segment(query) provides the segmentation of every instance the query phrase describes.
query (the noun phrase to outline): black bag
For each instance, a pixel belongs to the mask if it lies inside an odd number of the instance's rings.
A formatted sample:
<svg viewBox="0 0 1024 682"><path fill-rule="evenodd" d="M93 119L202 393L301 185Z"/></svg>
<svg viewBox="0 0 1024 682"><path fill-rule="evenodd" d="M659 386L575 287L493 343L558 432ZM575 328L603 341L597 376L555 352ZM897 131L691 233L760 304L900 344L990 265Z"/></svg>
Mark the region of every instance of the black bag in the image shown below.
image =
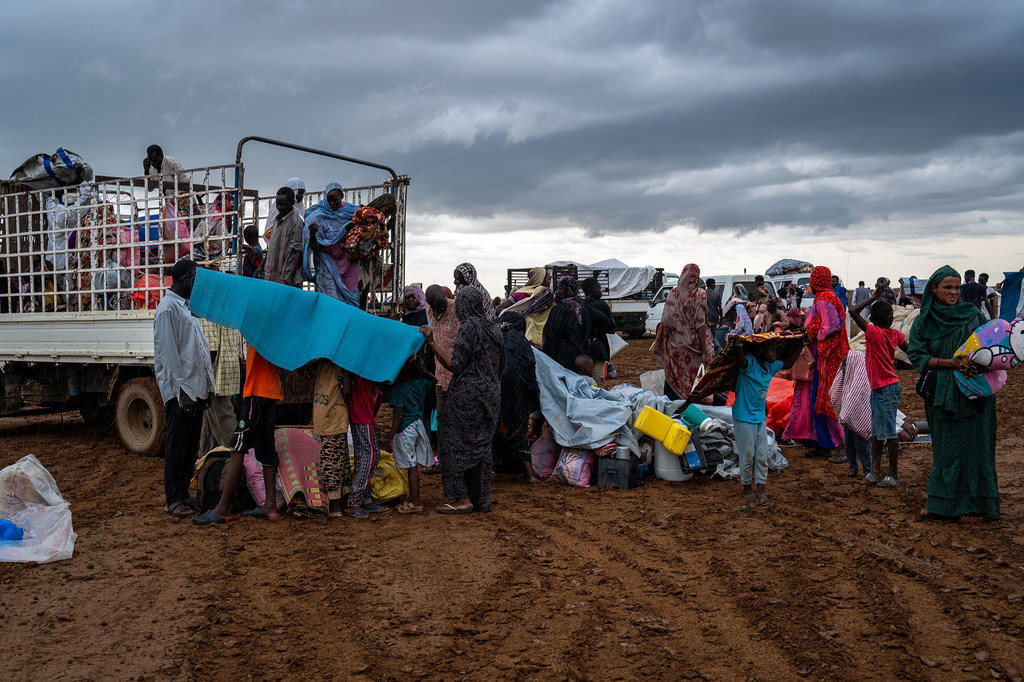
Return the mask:
<svg viewBox="0 0 1024 682"><path fill-rule="evenodd" d="M936 391L937 379L937 369L926 367L920 376L915 388L916 393L923 399L928 402L932 402Z"/></svg>
<svg viewBox="0 0 1024 682"><path fill-rule="evenodd" d="M198 512L204 512L216 508L221 498L223 488L222 477L232 452L227 448L219 447L210 451L199 463L194 475L196 483L195 506ZM235 499L230 502L230 513L237 513L254 506L255 502L245 483L243 474L243 478L236 487Z"/></svg>

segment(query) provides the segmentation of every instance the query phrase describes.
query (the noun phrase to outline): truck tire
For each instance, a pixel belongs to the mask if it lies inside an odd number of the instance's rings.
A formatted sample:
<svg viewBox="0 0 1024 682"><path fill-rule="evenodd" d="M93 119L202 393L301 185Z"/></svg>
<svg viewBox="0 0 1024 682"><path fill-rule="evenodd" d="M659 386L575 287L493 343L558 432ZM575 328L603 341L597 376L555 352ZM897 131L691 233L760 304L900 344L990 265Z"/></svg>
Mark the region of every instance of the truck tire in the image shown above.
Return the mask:
<svg viewBox="0 0 1024 682"><path fill-rule="evenodd" d="M163 403L155 379L151 377L141 377L126 382L118 393L115 422L121 441L130 452L145 456L156 456L162 454L165 438L165 415Z"/></svg>
<svg viewBox="0 0 1024 682"><path fill-rule="evenodd" d="M646 329L642 327L638 328L631 329L626 332L630 339L642 339L645 333Z"/></svg>

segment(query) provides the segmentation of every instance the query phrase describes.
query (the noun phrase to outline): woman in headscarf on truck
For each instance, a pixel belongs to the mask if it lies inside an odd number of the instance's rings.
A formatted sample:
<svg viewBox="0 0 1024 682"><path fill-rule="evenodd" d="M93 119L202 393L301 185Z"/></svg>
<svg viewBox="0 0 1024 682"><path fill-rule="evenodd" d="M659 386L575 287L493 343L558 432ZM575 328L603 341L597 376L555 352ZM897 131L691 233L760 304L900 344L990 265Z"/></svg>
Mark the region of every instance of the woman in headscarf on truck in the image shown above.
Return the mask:
<svg viewBox="0 0 1024 682"><path fill-rule="evenodd" d="M359 262L348 258L342 243L352 217L360 206L344 201L344 190L339 183L329 183L326 188L324 198L306 211L303 233L303 250L302 267L305 278L314 282L316 290L348 304L358 306L359 300ZM315 273L309 269L311 251Z"/></svg>
<svg viewBox="0 0 1024 682"><path fill-rule="evenodd" d="M699 287L700 269L696 264L691 263L684 266L676 285L668 294L652 352L665 369L665 395L673 400L687 399L695 382L701 363L709 364L712 358L712 344L707 316L707 295L705 290Z"/></svg>
<svg viewBox="0 0 1024 682"><path fill-rule="evenodd" d="M810 340L809 347L814 358L811 381L796 380L789 422L782 435L782 439L797 439L812 447L815 454L822 455L844 443L844 434L831 403L829 390L840 367L850 348L845 327L846 313L832 287L830 269L819 265L811 272L810 283L816 299L809 310L805 326ZM844 457L839 462L846 462Z"/></svg>

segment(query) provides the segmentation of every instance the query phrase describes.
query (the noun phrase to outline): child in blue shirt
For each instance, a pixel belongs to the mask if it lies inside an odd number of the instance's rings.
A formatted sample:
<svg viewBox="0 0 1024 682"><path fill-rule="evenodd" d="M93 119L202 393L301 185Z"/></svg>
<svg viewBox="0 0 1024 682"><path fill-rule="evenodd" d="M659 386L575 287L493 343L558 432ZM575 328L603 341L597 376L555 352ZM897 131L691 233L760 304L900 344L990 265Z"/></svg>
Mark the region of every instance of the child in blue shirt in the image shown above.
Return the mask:
<svg viewBox="0 0 1024 682"><path fill-rule="evenodd" d="M744 497L761 505L768 506L769 500L765 492L768 446L766 422L766 400L771 377L780 370L794 365L802 348L802 343L789 342L783 346L784 360L778 359L781 344L769 342L753 343L745 342L735 392L735 401L732 409L735 438L735 450L739 458L740 474Z"/></svg>

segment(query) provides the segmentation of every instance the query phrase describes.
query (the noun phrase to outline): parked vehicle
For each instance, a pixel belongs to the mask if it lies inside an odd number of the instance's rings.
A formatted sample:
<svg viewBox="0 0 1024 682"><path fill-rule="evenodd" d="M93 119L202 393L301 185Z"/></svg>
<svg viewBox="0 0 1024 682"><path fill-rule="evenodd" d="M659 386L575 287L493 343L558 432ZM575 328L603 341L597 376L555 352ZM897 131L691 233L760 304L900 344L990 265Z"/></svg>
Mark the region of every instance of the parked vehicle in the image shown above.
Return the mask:
<svg viewBox="0 0 1024 682"><path fill-rule="evenodd" d="M390 248L378 259L378 274L367 294L368 311L391 314L391 301L400 301L404 283L405 214L408 178L376 164L262 138L246 138L239 142L235 163L188 170L188 181L176 180L174 188L149 188L145 177L123 178L99 176L87 183L65 189L32 190L16 183L0 183L0 372L3 382L0 416L18 415L26 411L78 410L87 421L113 421L126 448L140 454L159 454L163 447L165 416L153 369L153 318L156 306L170 282L169 268L178 257L195 257L203 266L241 273L242 260L237 245L241 224L261 221L260 210L270 198L243 186L242 144L254 140L388 170L391 177L380 185L346 188L346 200L367 202L381 192L392 192L398 201ZM89 194L72 220L59 220L61 193L66 204ZM296 395L294 373L284 373L285 400L311 402L311 395Z"/></svg>
<svg viewBox="0 0 1024 682"><path fill-rule="evenodd" d="M558 261L545 266L552 275L552 282L556 284L560 277L568 275L580 281L592 277L596 278L601 286L603 298L609 305L617 331L622 332L630 338L639 338L643 336L652 298L663 285L665 276L663 269L650 266L630 267L614 258L590 265L586 265L569 261ZM528 278L529 268L508 269L507 287L510 292L524 285Z"/></svg>
<svg viewBox="0 0 1024 682"><path fill-rule="evenodd" d="M710 279L715 279L715 290L722 294L723 308L736 284L742 284L750 294L756 290L755 275L741 274L739 275L710 275L702 278L702 283ZM666 281L665 285L656 293L651 302L651 306L648 315L646 329L650 334L655 334L662 318L665 301L669 292L676 284L677 279L673 276L672 282ZM778 295L772 282L766 279L765 284L769 291L770 296L774 297Z"/></svg>

